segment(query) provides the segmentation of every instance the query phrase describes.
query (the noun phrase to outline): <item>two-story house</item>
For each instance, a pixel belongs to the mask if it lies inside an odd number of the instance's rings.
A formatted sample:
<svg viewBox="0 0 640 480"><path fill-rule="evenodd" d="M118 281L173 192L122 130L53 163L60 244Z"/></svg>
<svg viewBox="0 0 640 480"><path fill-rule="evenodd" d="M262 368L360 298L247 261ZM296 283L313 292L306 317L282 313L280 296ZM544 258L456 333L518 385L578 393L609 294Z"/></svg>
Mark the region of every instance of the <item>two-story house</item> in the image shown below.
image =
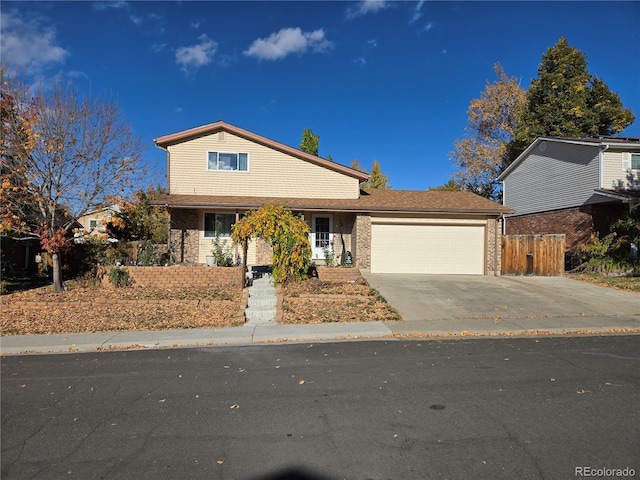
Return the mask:
<svg viewBox="0 0 640 480"><path fill-rule="evenodd" d="M90 211L85 214L78 217L77 222L80 226L80 228L85 235L92 235L103 234L107 231L106 226L114 217L118 211L116 206L109 207L105 207Z"/></svg>
<svg viewBox="0 0 640 480"><path fill-rule="evenodd" d="M585 243L597 236L603 236L609 233L610 225L640 205L640 138L599 137L595 138L537 138L498 178L503 184L503 203L516 212L505 217L505 234L566 234L568 252L574 251L578 245Z"/></svg>
<svg viewBox="0 0 640 480"><path fill-rule="evenodd" d="M166 206L170 215L170 247L178 263L204 264L217 232L223 238L229 238L233 224L246 212L268 204L284 205L303 217L310 226L313 260L320 265L324 264L325 251L332 251L338 260L343 249L349 252L354 266L377 272L468 274L500 274L501 217L511 209L468 192L379 190L363 191L359 185L368 179L367 174L305 152L223 122L218 122L156 138L155 144L167 152L168 193L155 203ZM271 251L262 241L250 243L246 259L249 266L271 263Z"/></svg>

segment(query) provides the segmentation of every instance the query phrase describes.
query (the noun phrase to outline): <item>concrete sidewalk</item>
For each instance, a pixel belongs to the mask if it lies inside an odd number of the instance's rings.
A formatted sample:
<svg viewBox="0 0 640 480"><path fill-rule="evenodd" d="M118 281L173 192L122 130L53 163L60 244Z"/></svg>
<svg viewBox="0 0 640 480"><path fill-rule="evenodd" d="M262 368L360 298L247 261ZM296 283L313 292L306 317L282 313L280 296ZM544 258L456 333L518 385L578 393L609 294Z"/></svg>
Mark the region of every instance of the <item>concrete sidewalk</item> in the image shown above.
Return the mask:
<svg viewBox="0 0 640 480"><path fill-rule="evenodd" d="M499 320L483 319L438 319L391 322L332 323L305 325L262 325L215 329L200 329L126 332L115 332L6 336L0 337L0 354L5 355L79 352L105 350L121 350L147 348L170 348L298 342L325 341L345 341L373 339L395 339L414 336L457 338L506 336L555 335L621 333L640 334L640 316L621 317L606 317L528 318Z"/></svg>

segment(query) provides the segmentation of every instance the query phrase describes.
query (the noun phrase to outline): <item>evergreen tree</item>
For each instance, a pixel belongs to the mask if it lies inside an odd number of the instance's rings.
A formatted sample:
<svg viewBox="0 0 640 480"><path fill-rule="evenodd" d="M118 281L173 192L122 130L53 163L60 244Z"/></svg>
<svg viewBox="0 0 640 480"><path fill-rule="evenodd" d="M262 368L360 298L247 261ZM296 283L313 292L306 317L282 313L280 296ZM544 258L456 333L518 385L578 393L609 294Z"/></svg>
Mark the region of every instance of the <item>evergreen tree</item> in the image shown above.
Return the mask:
<svg viewBox="0 0 640 480"><path fill-rule="evenodd" d="M587 69L586 55L569 44L563 36L557 43L543 54L537 78L532 81L526 96L526 104L519 119L514 141L509 147L509 160L513 161L522 151L538 137L544 136L581 138L590 135L612 135L620 132L634 121L635 117L631 110L624 108L618 94L611 91L601 79L590 74Z"/></svg>
<svg viewBox="0 0 640 480"><path fill-rule="evenodd" d="M319 141L320 137L317 135L315 135L311 129L304 129L302 135L301 142L299 146L300 149L305 152L313 155L318 156L319 148Z"/></svg>
<svg viewBox="0 0 640 480"><path fill-rule="evenodd" d="M379 162L376 160L374 160L372 166L371 172L369 176L368 187L370 189L379 189L384 190L393 188L388 183L388 176L383 174L381 170Z"/></svg>

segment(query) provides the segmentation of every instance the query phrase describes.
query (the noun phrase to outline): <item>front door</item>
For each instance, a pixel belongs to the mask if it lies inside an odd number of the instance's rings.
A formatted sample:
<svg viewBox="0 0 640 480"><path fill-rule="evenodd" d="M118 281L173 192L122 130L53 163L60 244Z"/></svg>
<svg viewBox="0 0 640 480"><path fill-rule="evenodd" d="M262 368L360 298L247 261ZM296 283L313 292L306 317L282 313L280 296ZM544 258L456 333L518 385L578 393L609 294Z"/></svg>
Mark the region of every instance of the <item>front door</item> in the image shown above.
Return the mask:
<svg viewBox="0 0 640 480"><path fill-rule="evenodd" d="M319 259L323 260L325 258L323 250L327 249L332 252L331 238L333 229L333 222L332 215L313 215L312 220L312 236L311 240L312 248L312 253L313 259Z"/></svg>

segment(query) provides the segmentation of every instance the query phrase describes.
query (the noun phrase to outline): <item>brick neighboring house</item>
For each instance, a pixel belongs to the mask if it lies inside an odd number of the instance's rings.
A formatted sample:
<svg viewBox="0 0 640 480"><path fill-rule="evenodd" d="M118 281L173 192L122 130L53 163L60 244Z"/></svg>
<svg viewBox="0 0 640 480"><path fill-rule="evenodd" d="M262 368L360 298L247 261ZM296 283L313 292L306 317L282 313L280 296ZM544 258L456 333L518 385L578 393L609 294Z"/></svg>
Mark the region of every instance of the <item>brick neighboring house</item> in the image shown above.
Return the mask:
<svg viewBox="0 0 640 480"><path fill-rule="evenodd" d="M374 273L426 273L498 275L500 270L502 216L511 209L469 192L378 190L366 192L360 189L360 183L369 179L367 174L313 155L223 122L217 122L154 139L156 145L167 152L168 194L157 199L154 204L167 206L170 217L170 246L178 263L205 264L217 231L223 240L229 241L232 225L246 212L266 204L285 205L306 220L310 227L313 258L318 265L324 264L324 249L331 250L339 260L343 249L351 253L354 266L367 269ZM251 241L247 255L247 265L261 265L271 263L271 251L263 241Z"/></svg>
<svg viewBox="0 0 640 480"><path fill-rule="evenodd" d="M579 245L609 233L610 225L640 205L640 138L603 137L576 139L575 138L537 138L497 179L503 183L503 204L515 210L514 214L505 216L505 234L566 234L567 252L574 252Z"/></svg>

